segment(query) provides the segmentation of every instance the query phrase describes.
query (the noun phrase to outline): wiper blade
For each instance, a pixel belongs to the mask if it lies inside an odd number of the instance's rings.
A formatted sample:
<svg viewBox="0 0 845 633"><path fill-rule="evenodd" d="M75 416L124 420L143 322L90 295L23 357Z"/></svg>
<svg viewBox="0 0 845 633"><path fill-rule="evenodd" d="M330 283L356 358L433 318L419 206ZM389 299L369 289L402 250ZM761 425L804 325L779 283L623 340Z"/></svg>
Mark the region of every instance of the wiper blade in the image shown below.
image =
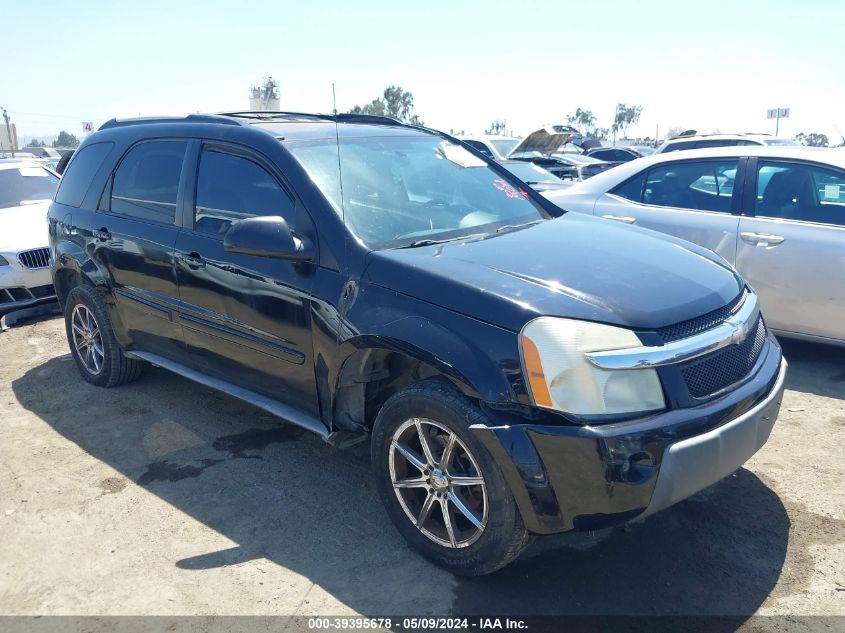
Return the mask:
<svg viewBox="0 0 845 633"><path fill-rule="evenodd" d="M496 230L496 234L497 233L523 228L543 222L544 218L536 220L521 224L517 224L507 225L500 227Z"/></svg>
<svg viewBox="0 0 845 633"><path fill-rule="evenodd" d="M481 238L487 235L482 233L480 234L474 234L441 239L425 239L417 240L406 245L395 247L398 249L412 248L421 247L445 243L459 240L463 240L473 238Z"/></svg>

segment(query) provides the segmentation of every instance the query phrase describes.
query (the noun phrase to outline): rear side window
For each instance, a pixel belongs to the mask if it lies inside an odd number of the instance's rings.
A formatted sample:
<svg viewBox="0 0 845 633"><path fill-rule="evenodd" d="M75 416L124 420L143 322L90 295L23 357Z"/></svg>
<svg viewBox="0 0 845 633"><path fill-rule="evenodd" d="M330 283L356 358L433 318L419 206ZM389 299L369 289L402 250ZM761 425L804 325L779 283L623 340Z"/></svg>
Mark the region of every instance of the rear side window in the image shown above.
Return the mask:
<svg viewBox="0 0 845 633"><path fill-rule="evenodd" d="M685 142L680 142L669 144L664 151L666 152L677 151L682 150L693 149L698 146L696 141L689 141Z"/></svg>
<svg viewBox="0 0 845 633"><path fill-rule="evenodd" d="M653 167L648 173L642 195L643 203L651 205L714 212L730 213L734 186L738 165L738 159L723 160L691 161Z"/></svg>
<svg viewBox="0 0 845 633"><path fill-rule="evenodd" d="M187 147L187 141L168 140L145 142L135 146L125 155L114 175L110 201L110 212L141 220L170 224L175 223L176 204L182 167Z"/></svg>
<svg viewBox="0 0 845 633"><path fill-rule="evenodd" d="M254 216L282 216L292 228L295 220L295 205L293 200L272 175L257 163L247 158L214 150L205 149L201 156L197 184L195 222L195 231L221 236L227 231L233 221Z"/></svg>
<svg viewBox="0 0 845 633"><path fill-rule="evenodd" d="M110 142L89 144L75 153L62 178L55 198L58 203L74 207L80 207L93 178L102 165L106 157L112 149L114 144Z"/></svg>

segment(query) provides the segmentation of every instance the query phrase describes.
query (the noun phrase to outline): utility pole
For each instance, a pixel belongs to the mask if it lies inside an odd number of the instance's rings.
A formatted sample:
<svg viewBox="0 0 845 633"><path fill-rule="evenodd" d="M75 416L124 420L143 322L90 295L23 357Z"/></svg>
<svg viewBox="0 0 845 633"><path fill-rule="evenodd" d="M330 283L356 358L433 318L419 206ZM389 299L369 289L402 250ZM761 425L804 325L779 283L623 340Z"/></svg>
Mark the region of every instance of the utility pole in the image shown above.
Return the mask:
<svg viewBox="0 0 845 633"><path fill-rule="evenodd" d="M12 158L15 158L15 150L14 146L15 144L12 138L9 121L10 119L7 112L5 108L2 108L3 114L3 118L5 119L5 123L8 137L9 139L10 147Z"/></svg>

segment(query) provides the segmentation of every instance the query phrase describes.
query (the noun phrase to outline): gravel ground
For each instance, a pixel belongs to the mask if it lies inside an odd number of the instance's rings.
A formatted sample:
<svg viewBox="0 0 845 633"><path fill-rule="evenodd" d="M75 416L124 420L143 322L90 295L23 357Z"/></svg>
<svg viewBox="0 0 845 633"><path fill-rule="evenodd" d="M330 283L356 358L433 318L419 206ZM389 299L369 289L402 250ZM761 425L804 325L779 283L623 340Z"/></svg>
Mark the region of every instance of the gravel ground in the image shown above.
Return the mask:
<svg viewBox="0 0 845 633"><path fill-rule="evenodd" d="M784 343L790 369L784 406L769 443L739 472L689 500L627 528L539 539L518 562L493 576L460 580L426 563L407 549L382 509L371 480L365 445L339 450L260 411L161 370L150 368L138 382L111 391L83 383L70 357L60 318L19 325L0 336L0 615L259 614L463 614L832 615L845 616L845 350L797 342Z"/></svg>

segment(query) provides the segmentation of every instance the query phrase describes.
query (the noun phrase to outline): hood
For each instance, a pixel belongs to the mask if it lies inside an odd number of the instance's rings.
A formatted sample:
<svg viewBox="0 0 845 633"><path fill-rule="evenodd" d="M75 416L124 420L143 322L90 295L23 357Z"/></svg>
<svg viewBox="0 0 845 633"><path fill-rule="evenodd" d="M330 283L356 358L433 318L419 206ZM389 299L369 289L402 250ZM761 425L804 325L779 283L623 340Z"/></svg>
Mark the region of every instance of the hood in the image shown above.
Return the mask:
<svg viewBox="0 0 845 633"><path fill-rule="evenodd" d="M0 209L0 253L15 253L33 248L46 247L48 243L48 235L47 212L49 205L49 200L16 207Z"/></svg>
<svg viewBox="0 0 845 633"><path fill-rule="evenodd" d="M481 240L446 243L424 247L373 252L365 274L369 282L517 332L530 318L546 315L581 319L641 329L655 329L690 319L724 306L741 291L743 280L716 254L676 238L571 212L555 220Z"/></svg>
<svg viewBox="0 0 845 633"><path fill-rule="evenodd" d="M569 141L569 139L579 133L574 128L564 125L550 125L539 129L531 133L520 141L518 145L512 149L509 155L516 155L525 152L537 151L543 154L550 154Z"/></svg>

